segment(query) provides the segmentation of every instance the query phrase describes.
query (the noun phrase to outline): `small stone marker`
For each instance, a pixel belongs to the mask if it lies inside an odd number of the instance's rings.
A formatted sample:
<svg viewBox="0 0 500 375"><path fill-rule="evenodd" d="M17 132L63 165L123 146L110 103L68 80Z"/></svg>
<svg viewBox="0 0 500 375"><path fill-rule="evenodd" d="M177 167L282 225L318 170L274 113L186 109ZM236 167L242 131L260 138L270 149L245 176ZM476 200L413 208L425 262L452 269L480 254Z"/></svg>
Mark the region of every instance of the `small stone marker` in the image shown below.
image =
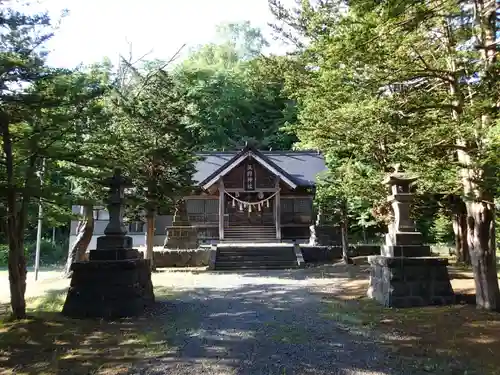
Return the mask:
<svg viewBox="0 0 500 375"><path fill-rule="evenodd" d="M410 191L411 184L415 182L417 178L410 178L397 170L384 180L385 184L389 186L391 194L388 199L392 206L394 215L393 221L388 227L388 232L386 236L386 245L382 247L381 255L368 257L371 269L370 278L370 284L367 295L388 307L407 307L449 304L454 302L454 293L452 289L447 268L448 262L447 258L432 257L429 246L423 244L422 234L416 230L415 225L410 217L410 205L412 198Z"/></svg>
<svg viewBox="0 0 500 375"><path fill-rule="evenodd" d="M139 315L154 302L154 297L149 260L143 260L138 250L132 248L133 244L132 238L126 235L127 231L123 224L124 190L126 186L131 186L130 181L122 176L120 169L115 169L113 177L104 181L110 188L107 204L110 217L108 225L104 231L105 235L97 238L97 249L90 251L89 262L75 262L71 268L73 272L72 278L62 313L67 316L77 318L97 318L112 319Z"/></svg>

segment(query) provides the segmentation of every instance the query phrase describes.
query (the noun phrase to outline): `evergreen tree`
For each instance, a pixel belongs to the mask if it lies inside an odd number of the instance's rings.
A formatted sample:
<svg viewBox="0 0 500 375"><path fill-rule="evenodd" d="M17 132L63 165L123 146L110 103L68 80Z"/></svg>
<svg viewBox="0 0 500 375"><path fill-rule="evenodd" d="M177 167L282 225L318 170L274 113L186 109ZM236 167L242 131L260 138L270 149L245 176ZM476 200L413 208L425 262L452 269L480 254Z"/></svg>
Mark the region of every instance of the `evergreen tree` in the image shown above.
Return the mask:
<svg viewBox="0 0 500 375"><path fill-rule="evenodd" d="M307 72L290 80L289 86L299 105L299 121L294 128L302 144L318 148L326 154L338 155L370 168L374 173L364 181L375 192L380 191L379 179L394 163L402 163L408 171L420 177L419 194L436 194L459 196L465 202L467 219L466 237L476 281L477 305L486 309L500 309L500 296L496 271L495 250L494 199L498 192L499 165L498 154L498 51L495 43L497 3L493 1L458 2L453 0L438 2L403 1L378 3L361 0L345 3L335 1L301 2L295 12L285 11L279 3L271 2L275 15L297 35L308 41L299 58ZM375 205L384 197L372 197ZM375 211L387 211L382 206Z"/></svg>
<svg viewBox="0 0 500 375"><path fill-rule="evenodd" d="M33 200L52 200L58 196L57 192L42 186L38 177L45 162L47 171L53 172L60 162L70 160L76 164L85 164L89 160L80 148L72 148L81 141L80 135L86 132L92 124L84 120L94 110L93 101L102 94L103 88L93 80L88 81L87 76L64 70L48 68L45 64L46 53L43 49L43 43L51 37L52 31L49 17L45 14L29 16L3 6L0 15L1 25L3 29L0 54L0 86L2 90L0 97L0 131L2 135L2 191L3 229L9 245L9 274L12 312L15 318L25 318L26 261L24 253L24 241L28 215L28 208Z"/></svg>
<svg viewBox="0 0 500 375"><path fill-rule="evenodd" d="M146 248L146 258L150 260L154 269L153 242L156 214L160 208L167 209L172 207L175 201L188 194L193 185L192 178L194 174L194 151L195 145L186 123L186 102L182 92L169 73L147 63L143 73L124 60L125 67L122 72L131 76L128 87L118 88L118 95L114 102L114 120L116 131L120 138L121 157L123 165L134 183L134 203L132 209L138 212L144 212L147 224Z"/></svg>

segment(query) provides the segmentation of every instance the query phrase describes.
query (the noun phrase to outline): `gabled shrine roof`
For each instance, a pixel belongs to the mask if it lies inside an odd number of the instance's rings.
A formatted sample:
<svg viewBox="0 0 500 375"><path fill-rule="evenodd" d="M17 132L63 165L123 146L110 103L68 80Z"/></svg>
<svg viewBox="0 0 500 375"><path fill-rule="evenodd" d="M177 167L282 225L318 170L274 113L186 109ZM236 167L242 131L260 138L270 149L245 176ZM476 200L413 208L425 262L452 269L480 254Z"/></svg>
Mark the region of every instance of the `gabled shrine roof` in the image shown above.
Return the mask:
<svg viewBox="0 0 500 375"><path fill-rule="evenodd" d="M313 151L265 151L252 149L251 147L244 148L246 149L233 151L220 151L197 153L202 159L196 163L196 172L193 178L197 184L204 184L233 162L237 156L249 151L253 151L262 157L267 163L273 166L287 177L298 186L315 186L317 175L326 170L325 160L323 156L317 152Z"/></svg>

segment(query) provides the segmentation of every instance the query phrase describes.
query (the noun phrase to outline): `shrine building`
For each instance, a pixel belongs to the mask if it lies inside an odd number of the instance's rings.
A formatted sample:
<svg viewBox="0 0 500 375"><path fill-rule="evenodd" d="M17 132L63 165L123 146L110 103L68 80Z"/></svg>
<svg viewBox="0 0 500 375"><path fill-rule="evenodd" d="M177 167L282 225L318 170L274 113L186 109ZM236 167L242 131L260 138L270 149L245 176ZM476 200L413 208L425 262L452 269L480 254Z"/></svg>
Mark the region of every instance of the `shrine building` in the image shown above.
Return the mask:
<svg viewBox="0 0 500 375"><path fill-rule="evenodd" d="M196 162L196 171L193 178L196 184L191 195L185 197L186 207L189 224L197 229L199 243L238 242L308 242L310 235L310 226L314 223L313 202L317 177L326 170L324 157L316 151L261 151L249 145L238 151L206 152L198 154L200 160ZM172 226L172 215L164 215L160 213L156 220L155 237L155 246L163 245L167 229ZM89 248L95 248L95 239L102 234L109 217L103 208L96 207L94 236ZM146 229L143 222L129 223L128 229L136 246L144 245ZM77 222L71 222L70 247L76 238ZM81 209L76 205L73 210L76 214Z"/></svg>

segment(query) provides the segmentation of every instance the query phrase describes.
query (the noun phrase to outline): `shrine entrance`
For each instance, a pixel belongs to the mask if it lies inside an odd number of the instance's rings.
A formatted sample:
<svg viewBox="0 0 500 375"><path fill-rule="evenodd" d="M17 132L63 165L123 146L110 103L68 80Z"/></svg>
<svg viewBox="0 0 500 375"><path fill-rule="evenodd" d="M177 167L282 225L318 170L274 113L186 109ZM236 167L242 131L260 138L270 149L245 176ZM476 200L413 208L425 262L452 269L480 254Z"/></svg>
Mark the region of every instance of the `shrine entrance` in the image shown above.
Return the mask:
<svg viewBox="0 0 500 375"><path fill-rule="evenodd" d="M225 197L225 214L228 226L249 226L275 225L276 220L275 215L275 192L226 192Z"/></svg>

